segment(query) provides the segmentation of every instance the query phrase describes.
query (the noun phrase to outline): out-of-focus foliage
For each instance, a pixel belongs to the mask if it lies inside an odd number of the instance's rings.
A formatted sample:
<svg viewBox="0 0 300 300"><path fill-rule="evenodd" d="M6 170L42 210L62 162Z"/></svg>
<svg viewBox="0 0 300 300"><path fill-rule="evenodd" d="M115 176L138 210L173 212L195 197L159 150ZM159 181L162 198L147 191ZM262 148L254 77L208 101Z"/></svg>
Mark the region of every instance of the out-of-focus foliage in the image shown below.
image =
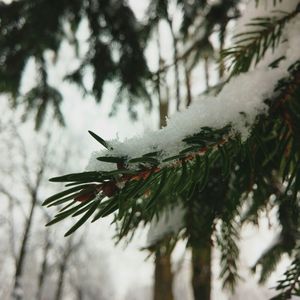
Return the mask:
<svg viewBox="0 0 300 300"><path fill-rule="evenodd" d="M150 98L146 90L145 80L150 76L144 56L145 41L143 37L143 27L137 20L133 12L125 1L93 0L56 0L52 1L42 0L22 0L9 3L0 2L0 93L6 93L11 96L13 106L25 102L29 110L36 110L37 127L39 127L44 113L51 104L54 108L54 112L60 122L64 123L60 109L61 96L59 91L54 87L49 86L47 75L48 68L45 62L45 51L52 51L55 57L58 53L61 43L66 40L72 45L79 58L80 65L64 78L81 87L85 93L91 94L100 102L103 92L103 87L105 82L114 80L120 83L120 93L127 90L130 108L137 102L144 100L150 105ZM24 96L20 94L20 87L24 70L30 58L35 60L39 75L35 87ZM86 53L80 55L80 46L77 35L78 28L84 20L88 23L89 30L87 43L89 48ZM93 82L91 90L87 90L83 78L88 69L93 71Z"/></svg>
<svg viewBox="0 0 300 300"><path fill-rule="evenodd" d="M48 68L56 60L62 41L68 41L73 48L79 60L79 65L69 73L64 75L66 80L79 86L85 94L93 95L97 102L102 99L104 83L115 81L119 87L113 111L118 103L127 100L130 115L136 117L134 106L141 101L150 109L151 99L147 89L147 81L152 80L154 75L149 72L144 55L145 48L153 30L160 20L172 21L172 15L168 12L172 1L166 1L154 0L150 2L146 20L142 22L138 21L125 0L118 1L102 0L55 0L50 2L45 0L22 0L9 3L0 0L0 93L9 94L13 107L21 103L26 103L26 115L32 111L36 114L36 127L40 128L44 114L51 105L55 115L60 123L64 123L63 116L60 109L62 97L56 86L50 86L48 79ZM183 18L177 40L191 39L192 43L183 56L187 58L192 54L193 65L200 60L203 48L212 49L209 37L217 27L220 34L220 40L224 41L225 28L228 22L239 15L238 8L239 0L222 1L212 4L205 1L186 1L178 0L175 4L182 12ZM20 87L25 68L30 59L34 60L37 70L37 76L36 85L25 95L20 94ZM88 23L87 51L82 53L77 33L80 26L84 21ZM88 88L84 82L85 73L92 71L92 87ZM52 62L45 61L45 55L46 51L51 51L54 57ZM198 32L204 32L199 37Z"/></svg>

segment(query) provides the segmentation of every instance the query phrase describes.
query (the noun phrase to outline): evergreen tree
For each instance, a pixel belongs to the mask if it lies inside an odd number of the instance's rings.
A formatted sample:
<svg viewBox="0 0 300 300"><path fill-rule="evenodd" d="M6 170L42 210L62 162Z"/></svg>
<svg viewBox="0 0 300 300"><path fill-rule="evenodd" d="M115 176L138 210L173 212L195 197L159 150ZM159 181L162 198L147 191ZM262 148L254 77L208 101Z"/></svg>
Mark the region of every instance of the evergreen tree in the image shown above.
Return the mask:
<svg viewBox="0 0 300 300"><path fill-rule="evenodd" d="M60 107L63 97L56 87L50 85L48 81L48 67L52 64L45 59L45 51L51 51L56 57L63 41L68 41L73 48L80 62L79 66L69 74L65 74L65 79L81 87L84 94L92 94L96 100L100 102L103 92L103 86L105 82L117 80L120 84L117 101L123 98L127 99L129 103L128 108L134 117L135 113L133 106L137 101L145 100L149 107L151 102L145 86L145 81L150 75L143 52L145 44L145 31L143 27L136 19L133 12L125 1L93 0L56 0L52 1L42 0L22 0L9 3L0 2L0 93L6 93L10 98L13 106L23 103L26 105L26 113L34 111L36 118L36 127L40 127L47 109L51 107L60 123L64 123ZM34 60L37 70L37 84L23 96L20 91L21 82L25 67L30 59ZM83 53L77 35L78 28L84 20L88 23L89 31L88 42L89 50ZM93 84L90 91L84 84L83 78L87 70L92 70Z"/></svg>
<svg viewBox="0 0 300 300"><path fill-rule="evenodd" d="M91 171L52 178L53 182L66 182L68 189L47 199L45 205L64 205L49 225L68 217L82 215L78 222L65 235L71 234L94 214L94 221L113 213L120 229L120 237L124 237L142 223L147 223L162 212L172 206L182 205L187 213L182 231L190 242L204 246L212 234L216 234L218 245L221 251L222 277L226 285L234 286L237 276L237 263L239 230L243 222L257 220L260 211L270 205L278 207L278 220L282 227L281 235L276 244L257 263L262 266L262 279L272 272L283 253L287 253L293 258L293 262L278 285L279 295L273 299L288 299L293 295L299 295L299 256L298 252L299 220L299 193L300 181L299 136L297 132L300 122L299 116L300 68L298 51L299 5L296 1L292 1L293 9L287 12L276 12L265 17L254 18L248 25L247 30L237 35L235 46L223 52L223 59L230 69L229 79L217 97L208 96L200 102L198 113L202 110L211 115L199 115L200 122L195 117L192 110L198 110L196 104L184 113L177 115L161 132L153 134L152 139L161 139L155 142L146 137L140 140L128 140L129 146L106 142L94 133L90 134L107 150L99 154L92 167ZM179 122L192 120L196 123L190 127L184 128L183 133L177 134L174 130ZM246 213L241 214L241 207L247 207ZM129 152L128 147L135 150Z"/></svg>
<svg viewBox="0 0 300 300"><path fill-rule="evenodd" d="M209 37L217 27L220 32L220 45L222 42L227 22L238 14L237 7L238 1L220 1L219 3L211 4L204 1L198 1L187 3L183 1L175 1L177 6L183 13L183 19L179 34L175 32L169 8L171 1L152 1L148 11L149 17L144 28L136 21L126 5L121 4L110 1L80 1L73 3L67 1L52 5L43 1L33 1L27 4L21 1L18 5L14 2L10 4L3 4L3 16L5 16L2 28L4 33L3 38L3 49L8 49L3 52L3 92L9 92L12 97L12 103L16 105L21 102L27 103L27 113L36 109L36 125L38 129L41 125L48 106L52 104L56 116L60 122L64 123L60 108L62 97L56 88L49 85L47 73L48 63L45 59L45 51L50 49L57 55L61 42L67 39L79 53L80 47L76 34L79 25L82 20L87 20L90 28L89 51L82 57L78 56L82 62L79 68L70 74L66 74L66 79L79 85L85 93L91 93L100 101L104 81L118 78L122 84L120 91L129 90L130 109L133 114L133 105L138 98L148 97L144 84L149 75L145 62L142 56L142 48L151 31L161 20L165 20L169 25L174 44L173 63L175 67L175 78L177 109L182 101L180 94L179 67L181 62L189 66L186 70L187 81L192 68L202 57L203 49L212 47L209 41ZM38 73L38 84L25 95L20 94L20 83L24 69L29 58L34 58ZM83 83L83 73L88 67L92 67L94 74L94 83L92 91L88 91ZM165 66L149 78L159 82L160 74L167 72L171 66ZM188 38L191 42L191 46L181 55L178 47ZM136 61L127 56L127 43L130 52L134 51ZM26 34L30 35L34 41L29 45L25 38ZM119 61L111 54L116 50L120 52ZM11 67L10 61L20 62L16 69ZM129 64L141 69L141 72L128 68ZM116 49L109 47L112 40L117 44ZM199 37L196 33L200 28L205 33ZM124 18L129 14L130 20L117 20L117 18ZM47 11L47 17L41 19L44 15L43 11ZM10 39L6 39L8 31L11 35ZM187 102L191 103L191 95L189 95ZM127 69L130 70L130 74L125 74ZM113 58L111 63L107 58ZM206 11L204 17L202 11ZM129 63L123 63L126 59ZM193 35L189 34L192 29ZM121 66L121 57L123 62Z"/></svg>
<svg viewBox="0 0 300 300"><path fill-rule="evenodd" d="M176 106L177 112L184 104L188 106L192 103L191 76L193 70L203 59L205 68L206 88L209 91L209 79L208 62L214 55L214 49L210 39L211 35L217 31L219 34L219 40L220 48L223 49L226 29L228 22L239 15L237 5L240 1L220 1L216 3L208 3L204 1L187 2L183 1L162 1L152 0L150 4L147 15L149 19L147 23L150 28L158 27L163 22L167 23L173 43L173 62L170 66L159 63L159 69L156 74L158 83L157 88L160 107L160 117L165 123L166 112L168 110L170 99L161 101L161 90L165 84L164 78L166 73L174 68L174 83ZM195 299L210 299L211 263L211 249L210 236L208 235L206 240L194 242L189 238L189 246L192 252L192 283ZM173 276L171 268L171 255L176 243L176 239L162 236L151 241L151 248L155 254L155 265L161 272L155 271L155 275L161 273L170 275L162 277L159 276L154 278L154 300L165 299L169 299L172 294L172 286ZM175 23L176 19L172 18L172 9L176 3L176 12L180 11L182 15L182 20L180 26ZM180 82L180 69L184 69L185 83ZM184 92L186 93L186 101L183 97ZM155 221L150 226L155 227ZM221 67L220 69L220 77L222 76ZM162 121L161 125L166 125ZM159 58L160 63L163 60ZM168 280L172 282L165 282Z"/></svg>

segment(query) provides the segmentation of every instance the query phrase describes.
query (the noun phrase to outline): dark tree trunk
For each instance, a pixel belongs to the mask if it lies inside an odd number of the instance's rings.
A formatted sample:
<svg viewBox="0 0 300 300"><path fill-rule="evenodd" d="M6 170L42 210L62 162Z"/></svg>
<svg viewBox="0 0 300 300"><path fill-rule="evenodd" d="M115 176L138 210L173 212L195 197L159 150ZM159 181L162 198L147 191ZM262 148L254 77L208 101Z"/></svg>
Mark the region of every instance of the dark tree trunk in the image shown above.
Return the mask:
<svg viewBox="0 0 300 300"><path fill-rule="evenodd" d="M160 253L160 251L157 251L155 259L155 276L154 281L155 279L154 288L154 300L173 300L173 294L172 290L173 276L171 268L171 253L163 254Z"/></svg>
<svg viewBox="0 0 300 300"><path fill-rule="evenodd" d="M209 90L209 59L210 58L206 57L204 59L204 66L205 76L206 90Z"/></svg>
<svg viewBox="0 0 300 300"><path fill-rule="evenodd" d="M185 66L185 75L186 91L187 93L186 104L187 108L192 102L191 85L191 81L190 79L191 73L187 66Z"/></svg>
<svg viewBox="0 0 300 300"><path fill-rule="evenodd" d="M178 112L180 108L180 83L179 74L178 57L178 51L177 40L173 32L173 36L174 50L174 63L175 71L176 95L176 108Z"/></svg>
<svg viewBox="0 0 300 300"><path fill-rule="evenodd" d="M175 35L173 28L172 22L170 18L168 18L167 21L169 25L173 43L173 59L175 76L175 80L176 96L176 107L177 111L179 111L180 105L180 83L179 72L178 57L179 59L178 52L178 41Z"/></svg>
<svg viewBox="0 0 300 300"><path fill-rule="evenodd" d="M209 243L205 245L196 247L192 247L192 283L194 298L196 300L210 300L211 286L211 247Z"/></svg>
<svg viewBox="0 0 300 300"><path fill-rule="evenodd" d="M30 230L36 205L37 199L37 195L35 191L32 195L32 198L30 212L26 222L20 249L16 264L16 269L14 277L14 284L12 294L12 298L16 300L22 300L23 298L21 281L23 273L24 264L26 259L27 249L27 245L29 237Z"/></svg>
<svg viewBox="0 0 300 300"><path fill-rule="evenodd" d="M154 285L153 300L173 300L173 293L172 289L173 281L173 276L171 268L171 250L163 254L159 249L155 254L155 262L154 281ZM168 86L163 87L166 89L166 99L162 99L161 88L161 75L158 71L157 91L159 100L160 128L166 125L166 118L168 114L169 103L168 94ZM159 31L157 31L158 35L157 42L158 51L159 55L159 69L163 69L163 61L161 56L161 52L159 40Z"/></svg>
<svg viewBox="0 0 300 300"><path fill-rule="evenodd" d="M222 51L224 50L224 46L225 42L226 32L227 22L226 22L222 24L221 25L219 37L220 45L220 51L221 57L220 55L219 70L219 77L221 80L224 76L225 70L225 65L224 60L222 56Z"/></svg>
<svg viewBox="0 0 300 300"><path fill-rule="evenodd" d="M165 127L166 125L166 118L168 110L168 103L162 102L160 102L160 128Z"/></svg>
<svg viewBox="0 0 300 300"><path fill-rule="evenodd" d="M159 122L159 127L161 128L165 126L166 126L166 118L168 114L169 104L168 97L169 93L168 88L167 86L163 87L166 89L166 95L167 99L163 99L162 96L161 89L162 79L165 79L163 74L161 74L158 70L157 74L157 78L156 87L158 96L159 106L159 113L160 117ZM164 65L163 60L161 56L161 47L159 37L159 30L157 26L157 38L158 58L159 70L161 70L162 69Z"/></svg>

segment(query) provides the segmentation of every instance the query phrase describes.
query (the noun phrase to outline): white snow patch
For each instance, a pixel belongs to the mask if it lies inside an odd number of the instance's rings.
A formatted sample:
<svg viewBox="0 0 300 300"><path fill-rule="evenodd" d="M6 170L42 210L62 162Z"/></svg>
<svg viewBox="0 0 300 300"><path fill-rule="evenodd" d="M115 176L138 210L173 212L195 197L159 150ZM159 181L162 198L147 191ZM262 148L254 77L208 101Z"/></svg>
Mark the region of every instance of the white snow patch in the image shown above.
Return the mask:
<svg viewBox="0 0 300 300"><path fill-rule="evenodd" d="M147 240L147 246L155 245L154 244L168 234L177 233L184 225L184 218L185 212L184 208L180 205L176 206L176 207L166 210L160 214L158 219L153 217L148 233Z"/></svg>

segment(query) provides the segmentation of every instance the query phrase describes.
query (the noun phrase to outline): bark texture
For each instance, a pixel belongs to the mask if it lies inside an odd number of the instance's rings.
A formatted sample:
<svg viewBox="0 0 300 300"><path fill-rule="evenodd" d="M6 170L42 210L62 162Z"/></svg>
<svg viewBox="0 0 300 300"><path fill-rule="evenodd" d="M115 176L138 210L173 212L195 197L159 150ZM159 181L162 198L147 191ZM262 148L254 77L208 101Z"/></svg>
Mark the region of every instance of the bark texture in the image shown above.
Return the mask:
<svg viewBox="0 0 300 300"><path fill-rule="evenodd" d="M196 300L211 300L211 247L209 243L205 245L192 248L192 283L194 298Z"/></svg>
<svg viewBox="0 0 300 300"><path fill-rule="evenodd" d="M155 279L154 288L154 300L172 300L174 299L172 290L173 276L173 275L171 267L171 253L169 253L163 254L158 251L156 254L155 263L155 276L154 281Z"/></svg>

